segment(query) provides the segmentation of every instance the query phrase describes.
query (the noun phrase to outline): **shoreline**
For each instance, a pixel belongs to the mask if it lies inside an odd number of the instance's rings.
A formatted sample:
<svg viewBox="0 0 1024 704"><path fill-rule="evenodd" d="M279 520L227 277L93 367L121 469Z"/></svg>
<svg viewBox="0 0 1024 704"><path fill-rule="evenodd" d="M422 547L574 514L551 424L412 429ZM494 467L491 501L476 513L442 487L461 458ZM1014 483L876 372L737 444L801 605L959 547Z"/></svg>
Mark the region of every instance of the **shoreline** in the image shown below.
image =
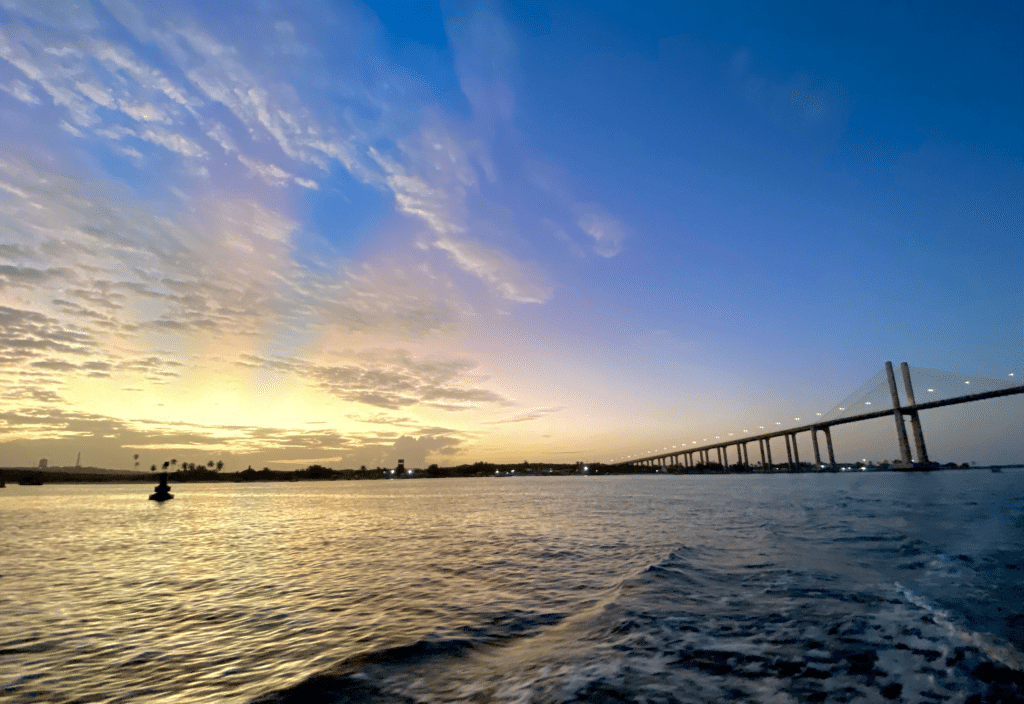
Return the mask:
<svg viewBox="0 0 1024 704"><path fill-rule="evenodd" d="M794 469L782 466L765 472L759 467L746 468L737 466L726 468L714 465L677 471L678 467L627 467L599 465L535 465L525 468L521 465L486 465L486 470L478 464L448 468L412 469L402 473L379 468L371 470L334 470L327 468L279 471L223 473L207 472L197 476L188 476L183 472L168 473L168 483L187 484L259 483L396 480L455 478L490 478L648 475L708 475L835 474L894 472L924 473L938 471L998 471L1024 468L1024 463L965 467L953 464L911 468L847 465L838 465L834 468L816 469L809 465ZM45 469L0 467L0 480L14 486L26 479L41 480L42 484L148 484L158 478L149 473L109 470L75 472L49 468Z"/></svg>

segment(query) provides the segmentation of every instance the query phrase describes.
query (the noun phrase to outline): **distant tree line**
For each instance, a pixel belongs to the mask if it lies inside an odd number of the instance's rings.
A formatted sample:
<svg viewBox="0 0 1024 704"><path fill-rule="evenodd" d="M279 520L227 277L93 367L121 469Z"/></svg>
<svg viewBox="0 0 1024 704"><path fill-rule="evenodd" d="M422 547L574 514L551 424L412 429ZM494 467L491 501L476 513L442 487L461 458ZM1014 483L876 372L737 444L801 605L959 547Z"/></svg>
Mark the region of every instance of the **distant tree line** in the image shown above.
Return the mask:
<svg viewBox="0 0 1024 704"><path fill-rule="evenodd" d="M225 482L395 480L431 478L542 476L657 474L732 474L839 471L839 467L823 467L802 461L792 469L785 463L774 465L771 470L758 464L747 466L736 464L725 466L718 463L699 464L693 467L680 465L644 466L567 463L541 463L501 464L482 462L447 467L431 464L426 469L384 468L335 469L316 464L297 470L272 470L267 467L257 470L250 466L240 472L223 472L225 462L209 460L206 464L171 460L151 465L151 471L166 470L169 482ZM10 483L33 477L48 483L120 483L142 481L138 473L98 473L61 471L57 469L7 468L0 471L0 478ZM859 463L841 465L853 469L889 470L894 468L884 462L878 465ZM934 465L936 469L970 469L968 464L947 463L943 465Z"/></svg>

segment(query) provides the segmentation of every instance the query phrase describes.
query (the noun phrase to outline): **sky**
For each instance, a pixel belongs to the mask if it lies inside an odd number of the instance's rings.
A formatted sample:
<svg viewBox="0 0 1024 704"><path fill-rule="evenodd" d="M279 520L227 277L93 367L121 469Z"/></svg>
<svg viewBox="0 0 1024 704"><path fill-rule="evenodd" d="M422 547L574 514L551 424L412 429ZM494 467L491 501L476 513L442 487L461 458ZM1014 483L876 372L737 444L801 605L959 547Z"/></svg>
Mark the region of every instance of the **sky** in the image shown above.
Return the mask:
<svg viewBox="0 0 1024 704"><path fill-rule="evenodd" d="M1022 251L1024 224L1024 12L1019 2L474 2L265 0L252 3L0 0L0 462L0 466L73 465L125 468L170 460L291 469L317 463L338 468L476 462L604 462L828 411L890 361L1002 380L1022 375ZM1023 406L1019 396L923 415L933 459L1006 463L1024 460ZM895 434L890 420L833 433L841 460L895 457Z"/></svg>

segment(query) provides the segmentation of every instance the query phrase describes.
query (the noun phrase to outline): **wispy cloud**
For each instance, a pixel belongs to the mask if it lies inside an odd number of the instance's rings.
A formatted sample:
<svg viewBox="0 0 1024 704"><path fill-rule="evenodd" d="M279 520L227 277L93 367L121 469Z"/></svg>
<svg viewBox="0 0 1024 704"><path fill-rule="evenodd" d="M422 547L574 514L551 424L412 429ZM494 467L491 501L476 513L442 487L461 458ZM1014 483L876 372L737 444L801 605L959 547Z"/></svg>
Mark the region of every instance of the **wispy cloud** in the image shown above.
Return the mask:
<svg viewBox="0 0 1024 704"><path fill-rule="evenodd" d="M484 281L507 300L523 303L542 303L551 296L551 288L543 282L539 274L533 271L525 264L505 255L498 250L488 248L481 244L470 240L462 240L446 237L436 240L434 246L449 253L457 264L463 269Z"/></svg>
<svg viewBox="0 0 1024 704"><path fill-rule="evenodd" d="M594 252L603 257L613 257L621 251L622 243L625 238L625 229L619 221L594 206L579 206L581 213L577 221L578 227L594 239Z"/></svg>
<svg viewBox="0 0 1024 704"><path fill-rule="evenodd" d="M465 410L485 406L508 406L512 403L496 392L468 385L474 382L469 376L476 365L468 360L438 358L416 359L404 350L385 350L377 349L355 353L346 363L324 364L292 359L263 358L253 355L242 355L239 364L295 374L314 386L342 400L393 410L416 406L431 406L447 410Z"/></svg>
<svg viewBox="0 0 1024 704"><path fill-rule="evenodd" d="M491 421L483 421L483 424L489 425L510 424L534 421L566 409L565 405L555 407L544 407L531 409L525 412L503 419Z"/></svg>

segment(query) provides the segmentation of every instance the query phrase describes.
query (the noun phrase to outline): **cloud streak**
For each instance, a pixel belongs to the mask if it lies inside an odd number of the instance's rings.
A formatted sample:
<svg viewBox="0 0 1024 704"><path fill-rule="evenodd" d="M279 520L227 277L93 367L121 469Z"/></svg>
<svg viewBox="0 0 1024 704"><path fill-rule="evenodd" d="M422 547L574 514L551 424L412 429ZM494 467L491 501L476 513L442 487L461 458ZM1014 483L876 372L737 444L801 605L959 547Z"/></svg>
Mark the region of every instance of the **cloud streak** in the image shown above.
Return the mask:
<svg viewBox="0 0 1024 704"><path fill-rule="evenodd" d="M237 364L297 375L308 383L342 400L392 410L415 406L429 406L452 411L475 409L484 406L510 406L511 402L499 394L482 388L467 387L467 383L479 383L479 379L472 379L470 374L476 365L466 360L437 358L429 359L415 359L404 350L377 350L358 352L347 363L326 365L293 359L270 359L244 354Z"/></svg>

